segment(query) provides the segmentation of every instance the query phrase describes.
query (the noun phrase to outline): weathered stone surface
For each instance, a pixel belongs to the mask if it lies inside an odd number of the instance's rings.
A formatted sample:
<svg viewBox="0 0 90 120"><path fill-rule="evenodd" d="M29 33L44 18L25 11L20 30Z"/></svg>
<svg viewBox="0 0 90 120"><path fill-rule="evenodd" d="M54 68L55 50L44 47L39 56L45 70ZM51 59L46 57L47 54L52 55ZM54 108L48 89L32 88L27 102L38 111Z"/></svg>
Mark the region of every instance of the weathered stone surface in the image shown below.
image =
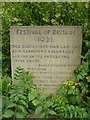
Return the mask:
<svg viewBox="0 0 90 120"><path fill-rule="evenodd" d="M10 36L11 56L11 60L12 72L12 76L14 76L15 68L18 66L20 66L24 68L34 75L35 76L34 81L38 87L38 89L45 93L46 94L55 93L55 92L62 82L73 77L73 71L76 66L76 65L80 63L80 59L82 42L82 28L77 26L33 26L35 27L27 26L17 26L15 27L11 27L10 32Z"/></svg>

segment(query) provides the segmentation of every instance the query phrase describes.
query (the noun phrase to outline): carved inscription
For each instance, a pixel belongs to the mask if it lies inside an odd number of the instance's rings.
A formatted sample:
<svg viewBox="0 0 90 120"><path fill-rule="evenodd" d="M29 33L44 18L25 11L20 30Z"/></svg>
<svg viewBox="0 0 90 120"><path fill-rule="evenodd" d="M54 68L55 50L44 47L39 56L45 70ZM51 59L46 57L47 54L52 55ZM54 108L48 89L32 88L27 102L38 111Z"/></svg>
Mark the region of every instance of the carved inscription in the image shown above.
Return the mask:
<svg viewBox="0 0 90 120"><path fill-rule="evenodd" d="M73 72L75 68L80 62L80 58L82 42L82 29L81 27L73 26L67 27L69 26L64 27L60 27L52 26L53 27L47 26L33 26L35 27L28 26L24 26L18 27L11 27L10 32L10 38L11 56L12 76L13 77L15 72L15 68L18 66L20 66L24 68L34 75L35 76L34 81L36 84L39 90L40 90L47 95L47 94L54 93L58 88L62 82L73 77Z"/></svg>

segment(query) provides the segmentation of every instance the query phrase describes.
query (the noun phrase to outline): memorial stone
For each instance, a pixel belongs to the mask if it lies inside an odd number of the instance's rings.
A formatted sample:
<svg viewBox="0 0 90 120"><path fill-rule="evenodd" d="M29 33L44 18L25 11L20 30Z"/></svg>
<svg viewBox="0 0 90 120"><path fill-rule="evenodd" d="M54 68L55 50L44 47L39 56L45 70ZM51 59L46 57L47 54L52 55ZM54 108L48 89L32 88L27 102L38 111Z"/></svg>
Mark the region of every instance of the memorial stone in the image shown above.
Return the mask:
<svg viewBox="0 0 90 120"><path fill-rule="evenodd" d="M15 71L16 67L20 66L34 75L34 79L33 80L34 82L37 86L38 90L42 91L45 95L51 94L52 93L53 95L62 83L64 81L72 78L74 74L74 70L79 63L80 65L80 59L82 44L82 27L80 26L12 26L10 30L10 38L11 56L11 60L12 76L13 78Z"/></svg>

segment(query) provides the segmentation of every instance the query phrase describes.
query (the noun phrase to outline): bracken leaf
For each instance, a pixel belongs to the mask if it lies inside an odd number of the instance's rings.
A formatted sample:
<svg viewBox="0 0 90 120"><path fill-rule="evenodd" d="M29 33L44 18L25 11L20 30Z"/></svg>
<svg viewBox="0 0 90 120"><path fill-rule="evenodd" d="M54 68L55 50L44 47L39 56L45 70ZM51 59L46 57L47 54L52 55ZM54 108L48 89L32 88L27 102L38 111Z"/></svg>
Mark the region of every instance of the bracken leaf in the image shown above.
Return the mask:
<svg viewBox="0 0 90 120"><path fill-rule="evenodd" d="M38 106L35 111L35 114L37 114L41 112L42 110L42 106Z"/></svg>
<svg viewBox="0 0 90 120"><path fill-rule="evenodd" d="M3 117L8 118L13 116L14 114L14 112L13 111L8 109L9 110L7 110L4 112Z"/></svg>

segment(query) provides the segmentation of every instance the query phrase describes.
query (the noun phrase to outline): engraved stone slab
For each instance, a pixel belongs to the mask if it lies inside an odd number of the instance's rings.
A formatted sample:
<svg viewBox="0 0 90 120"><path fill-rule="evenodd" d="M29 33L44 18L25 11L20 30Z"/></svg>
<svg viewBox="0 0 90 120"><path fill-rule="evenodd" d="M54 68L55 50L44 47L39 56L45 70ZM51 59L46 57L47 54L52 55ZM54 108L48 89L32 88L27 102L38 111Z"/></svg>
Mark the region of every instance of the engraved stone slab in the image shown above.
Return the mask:
<svg viewBox="0 0 90 120"><path fill-rule="evenodd" d="M35 76L34 81L36 84L39 90L43 92L43 93L47 95L51 93L53 93L53 95L62 82L73 77L73 72L76 66L80 63L80 59L82 42L82 28L79 26L14 26L10 30L10 37L11 57L11 61L12 73L12 77L14 76L15 70L16 67L19 66L23 67L26 71L27 70Z"/></svg>

